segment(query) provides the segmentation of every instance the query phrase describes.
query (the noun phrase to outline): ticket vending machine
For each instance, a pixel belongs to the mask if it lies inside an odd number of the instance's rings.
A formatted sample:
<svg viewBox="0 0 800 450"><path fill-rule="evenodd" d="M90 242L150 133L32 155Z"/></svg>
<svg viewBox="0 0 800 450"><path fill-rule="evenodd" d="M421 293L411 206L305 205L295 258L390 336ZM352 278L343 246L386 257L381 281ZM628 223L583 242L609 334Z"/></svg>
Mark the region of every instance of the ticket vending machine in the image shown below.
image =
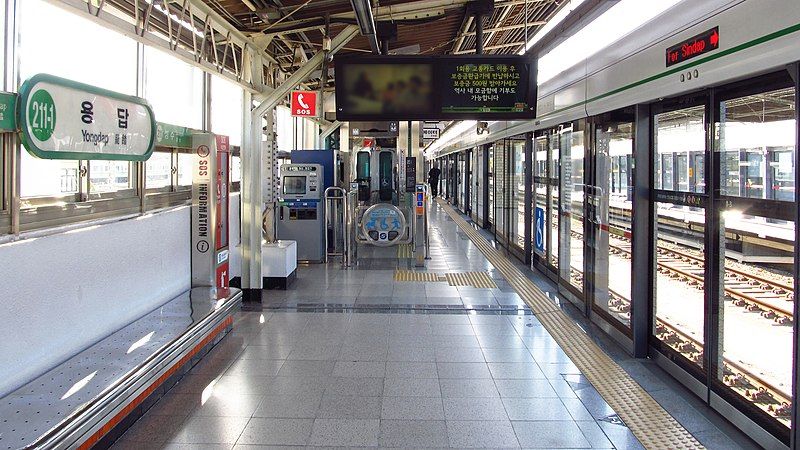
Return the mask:
<svg viewBox="0 0 800 450"><path fill-rule="evenodd" d="M191 222L192 236L191 249L192 287L211 287L220 297L228 294L229 282L229 170L230 158L228 137L201 132L197 132L192 135L193 168Z"/></svg>
<svg viewBox="0 0 800 450"><path fill-rule="evenodd" d="M277 237L281 240L293 240L297 242L297 261L314 262L323 262L325 257L325 222L323 194L324 167L319 164L283 164L280 170L280 188L279 203L277 215Z"/></svg>

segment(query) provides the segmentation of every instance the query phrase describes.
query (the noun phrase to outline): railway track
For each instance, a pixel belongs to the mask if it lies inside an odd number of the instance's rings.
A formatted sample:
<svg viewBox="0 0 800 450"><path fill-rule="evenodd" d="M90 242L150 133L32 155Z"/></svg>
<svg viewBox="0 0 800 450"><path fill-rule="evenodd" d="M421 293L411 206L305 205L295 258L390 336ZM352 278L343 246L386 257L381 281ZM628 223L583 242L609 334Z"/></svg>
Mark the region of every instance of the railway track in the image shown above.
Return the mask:
<svg viewBox="0 0 800 450"><path fill-rule="evenodd" d="M765 380L742 365L727 358L723 358L723 363L722 383L749 401L767 414L786 425L790 426L792 400L789 393ZM656 319L656 325L655 334L659 340L689 360L700 366L704 364L703 344L699 341L677 327L661 319ZM609 290L611 297L609 301L609 306L613 312L625 317L630 317L630 301L613 290Z"/></svg>
<svg viewBox="0 0 800 450"><path fill-rule="evenodd" d="M724 278L724 286L725 300L748 311L756 313L781 325L793 325L794 294L793 287L776 279L771 279L764 276L739 269L726 264ZM666 244L660 243L658 249L658 272L673 279L679 280L698 289L703 289L705 264L703 257L670 247ZM624 233L611 232L612 237L622 242L618 244L609 244L609 251L627 259L631 259L631 251L628 238L624 237ZM571 277L575 283L581 283L582 273L575 271L571 271ZM583 239L583 234L571 230L571 236L578 239Z"/></svg>
<svg viewBox="0 0 800 450"><path fill-rule="evenodd" d="M758 313L763 317L784 325L791 325L793 321L793 308L794 296L792 287L776 280L731 267L726 264L724 279L725 300L730 301L735 305L744 308L749 311ZM657 271L671 278L680 280L699 289L704 287L704 261L702 257L672 248L664 244L659 244L658 251L658 264ZM630 249L619 245L609 245L611 251L623 257L630 258ZM621 240L625 238L616 238Z"/></svg>

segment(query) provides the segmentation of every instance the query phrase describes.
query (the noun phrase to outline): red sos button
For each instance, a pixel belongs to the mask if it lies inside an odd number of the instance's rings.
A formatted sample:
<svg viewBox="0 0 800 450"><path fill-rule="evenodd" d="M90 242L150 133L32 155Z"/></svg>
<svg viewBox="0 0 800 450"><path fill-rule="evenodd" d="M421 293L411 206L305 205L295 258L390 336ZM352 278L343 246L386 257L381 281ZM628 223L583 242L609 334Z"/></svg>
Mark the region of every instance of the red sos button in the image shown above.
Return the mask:
<svg viewBox="0 0 800 450"><path fill-rule="evenodd" d="M297 117L317 117L317 91L291 91L291 115Z"/></svg>

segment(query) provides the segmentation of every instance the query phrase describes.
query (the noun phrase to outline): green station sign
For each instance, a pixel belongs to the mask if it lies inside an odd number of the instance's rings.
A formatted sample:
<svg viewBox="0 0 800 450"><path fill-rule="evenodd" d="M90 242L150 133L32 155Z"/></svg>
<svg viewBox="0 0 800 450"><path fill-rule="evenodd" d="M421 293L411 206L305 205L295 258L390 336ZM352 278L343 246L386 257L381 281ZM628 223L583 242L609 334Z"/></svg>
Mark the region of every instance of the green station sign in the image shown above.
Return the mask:
<svg viewBox="0 0 800 450"><path fill-rule="evenodd" d="M16 117L21 134L22 145L34 156L45 159L89 159L143 161L148 159L156 144L157 126L152 109L145 99L118 93L46 74L38 74L25 81L20 88ZM6 103L5 99L0 98L0 114ZM0 129L5 124L0 117ZM9 111L14 111L13 100Z"/></svg>
<svg viewBox="0 0 800 450"><path fill-rule="evenodd" d="M16 93L0 92L0 132L13 132L17 130L17 126L15 112L17 97Z"/></svg>
<svg viewBox="0 0 800 450"><path fill-rule="evenodd" d="M156 144L163 147L182 148L192 148L192 129L185 127L158 122L157 124L156 139Z"/></svg>

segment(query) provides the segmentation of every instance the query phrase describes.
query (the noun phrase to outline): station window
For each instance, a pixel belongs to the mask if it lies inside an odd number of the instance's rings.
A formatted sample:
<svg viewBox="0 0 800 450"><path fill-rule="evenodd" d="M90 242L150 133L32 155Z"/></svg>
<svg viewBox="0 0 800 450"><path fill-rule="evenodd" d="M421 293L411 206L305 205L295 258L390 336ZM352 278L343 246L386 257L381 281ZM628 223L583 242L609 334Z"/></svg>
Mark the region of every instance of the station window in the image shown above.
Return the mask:
<svg viewBox="0 0 800 450"><path fill-rule="evenodd" d="M20 27L20 76L24 80L38 73L47 73L107 89L132 95L136 95L137 61L137 45L135 41L76 15L64 13L60 8L40 0L32 0L23 2ZM77 160L39 160L23 150L20 165L22 207L40 206L79 199L74 195L81 192L81 171ZM107 172L105 179L89 180L90 192L110 192L119 188L128 189L132 180L130 168L111 165L107 171L100 162L91 164L96 173ZM86 60L86 55L103 55L102 64L75 63ZM41 30L51 30L47 34Z"/></svg>
<svg viewBox="0 0 800 450"><path fill-rule="evenodd" d="M193 171L193 154L189 153L177 153L177 183L178 187L186 187L192 185Z"/></svg>
<svg viewBox="0 0 800 450"><path fill-rule="evenodd" d="M203 72L199 69L191 66L167 54L152 48L147 47L144 51L144 64L145 68L144 95L155 111L157 120L161 122L198 129L202 129L203 100Z"/></svg>
<svg viewBox="0 0 800 450"><path fill-rule="evenodd" d="M763 93L735 98L720 103L720 122L717 127L717 149L720 153L720 190L724 195L762 199L788 201L794 201L795 146L796 130L794 88L786 88Z"/></svg>
<svg viewBox="0 0 800 450"><path fill-rule="evenodd" d="M231 146L240 146L242 142L243 130L243 91L241 87L223 78L215 76L211 81L211 131L215 133L228 136L230 140L229 142Z"/></svg>
<svg viewBox="0 0 800 450"><path fill-rule="evenodd" d="M675 191L705 193L705 110L703 105L689 108L657 114L655 118L655 142L656 152L654 156L654 187L658 189Z"/></svg>
<svg viewBox="0 0 800 450"><path fill-rule="evenodd" d="M154 151L146 163L146 178L145 185L147 190L167 190L171 187L172 181L171 177L172 171L172 151Z"/></svg>
<svg viewBox="0 0 800 450"><path fill-rule="evenodd" d="M90 199L99 198L105 198L110 194L115 192L114 196L135 196L135 165L127 161L114 161L94 160L89 162L89 189Z"/></svg>

